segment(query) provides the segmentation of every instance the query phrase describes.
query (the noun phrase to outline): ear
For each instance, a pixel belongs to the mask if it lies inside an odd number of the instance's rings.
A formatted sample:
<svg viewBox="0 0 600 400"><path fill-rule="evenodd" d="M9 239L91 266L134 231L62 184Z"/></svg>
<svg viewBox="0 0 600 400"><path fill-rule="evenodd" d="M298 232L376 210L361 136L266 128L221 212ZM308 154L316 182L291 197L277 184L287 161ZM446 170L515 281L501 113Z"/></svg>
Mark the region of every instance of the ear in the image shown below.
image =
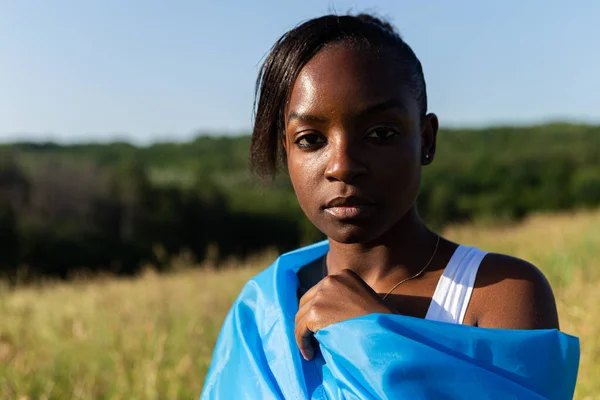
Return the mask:
<svg viewBox="0 0 600 400"><path fill-rule="evenodd" d="M439 125L438 119L436 115L432 113L425 115L422 130L421 152L422 158L422 165L428 165L434 160L436 151L436 146L437 136Z"/></svg>

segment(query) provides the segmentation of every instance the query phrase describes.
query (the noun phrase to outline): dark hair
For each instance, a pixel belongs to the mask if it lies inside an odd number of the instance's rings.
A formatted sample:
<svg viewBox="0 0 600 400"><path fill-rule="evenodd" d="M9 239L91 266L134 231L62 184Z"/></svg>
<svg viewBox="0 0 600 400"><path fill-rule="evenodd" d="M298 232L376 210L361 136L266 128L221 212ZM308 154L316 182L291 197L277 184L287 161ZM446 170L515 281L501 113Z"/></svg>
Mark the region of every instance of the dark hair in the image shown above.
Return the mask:
<svg viewBox="0 0 600 400"><path fill-rule="evenodd" d="M285 162L285 153L280 142L284 131L284 109L295 81L302 68L325 46L333 43L346 42L351 46L377 51L387 48L391 50L393 55L402 61L402 71L407 77L407 84L414 93L423 118L426 114L427 106L426 87L421 64L412 50L403 40L390 24L368 14L360 14L356 16L343 16L329 15L307 21L283 35L275 44L260 69L255 88L255 122L252 135L250 159L253 171L261 176L275 176L280 160Z"/></svg>

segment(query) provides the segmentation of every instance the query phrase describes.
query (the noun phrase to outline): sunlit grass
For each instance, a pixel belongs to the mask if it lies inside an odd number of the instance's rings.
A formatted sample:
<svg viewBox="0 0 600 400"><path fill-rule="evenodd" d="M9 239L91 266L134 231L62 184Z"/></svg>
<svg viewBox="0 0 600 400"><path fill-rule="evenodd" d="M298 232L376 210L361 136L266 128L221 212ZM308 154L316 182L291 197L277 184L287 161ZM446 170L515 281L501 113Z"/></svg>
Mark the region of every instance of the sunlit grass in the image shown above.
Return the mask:
<svg viewBox="0 0 600 400"><path fill-rule="evenodd" d="M233 265L220 271L208 269L182 271L163 276L147 273L135 279L106 279L25 287L14 290L0 289L0 399L193 399L199 396L220 326L231 303L244 283L273 260L275 254L266 254L242 267ZM505 252L531 261L545 272L553 286L558 303L562 330L582 338L582 355L576 399L600 399L600 289L600 271L596 260L600 243L600 211L563 215L534 217L518 225L496 228L469 226L451 228L445 233L448 238L492 251Z"/></svg>

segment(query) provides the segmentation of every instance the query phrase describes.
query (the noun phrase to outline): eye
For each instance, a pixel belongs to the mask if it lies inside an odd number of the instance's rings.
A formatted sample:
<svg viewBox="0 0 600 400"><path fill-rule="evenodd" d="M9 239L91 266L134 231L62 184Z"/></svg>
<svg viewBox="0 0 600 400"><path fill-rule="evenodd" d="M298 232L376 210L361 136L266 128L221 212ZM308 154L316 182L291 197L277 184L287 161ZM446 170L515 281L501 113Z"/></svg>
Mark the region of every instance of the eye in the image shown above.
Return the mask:
<svg viewBox="0 0 600 400"><path fill-rule="evenodd" d="M387 127L379 127L372 130L368 133L366 137L369 139L382 140L387 140L392 138L393 137L398 135L397 131L391 128Z"/></svg>
<svg viewBox="0 0 600 400"><path fill-rule="evenodd" d="M296 145L302 148L310 148L319 146L325 143L325 139L322 135L315 133L310 133L302 136L295 141Z"/></svg>

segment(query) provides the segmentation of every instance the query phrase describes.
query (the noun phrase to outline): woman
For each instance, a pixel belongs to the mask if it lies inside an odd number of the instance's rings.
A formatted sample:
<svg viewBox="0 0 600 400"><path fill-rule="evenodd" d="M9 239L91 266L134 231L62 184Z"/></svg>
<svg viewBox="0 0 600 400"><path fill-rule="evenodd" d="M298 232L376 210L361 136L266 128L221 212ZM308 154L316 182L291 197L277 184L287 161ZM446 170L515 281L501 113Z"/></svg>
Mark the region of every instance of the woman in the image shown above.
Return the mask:
<svg viewBox="0 0 600 400"><path fill-rule="evenodd" d="M434 162L438 119L428 112L425 82L420 61L390 25L368 15L327 16L311 20L286 33L275 45L263 65L257 83L258 104L252 140L252 164L260 174L275 174L280 158L287 167L300 206L311 221L329 240L282 256L271 267L247 284L225 321L203 392L203 398L566 398L572 395L577 371L578 341L558 332L559 324L553 293L541 271L525 261L452 243L426 228L416 209L422 168Z"/></svg>

